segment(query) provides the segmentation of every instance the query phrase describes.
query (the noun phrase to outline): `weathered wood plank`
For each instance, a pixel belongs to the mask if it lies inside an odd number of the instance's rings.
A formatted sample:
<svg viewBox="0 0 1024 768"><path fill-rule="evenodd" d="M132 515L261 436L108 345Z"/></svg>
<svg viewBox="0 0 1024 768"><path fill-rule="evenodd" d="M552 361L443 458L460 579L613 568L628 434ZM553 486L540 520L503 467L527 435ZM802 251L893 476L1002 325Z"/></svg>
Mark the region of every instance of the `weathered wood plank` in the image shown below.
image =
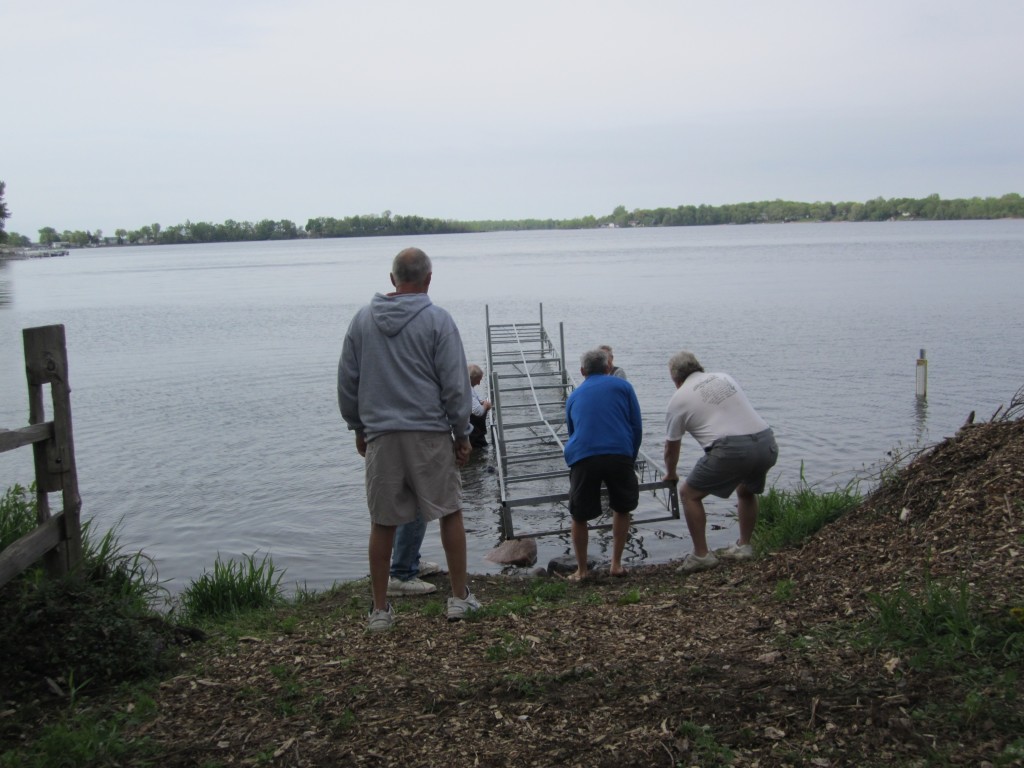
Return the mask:
<svg viewBox="0 0 1024 768"><path fill-rule="evenodd" d="M62 513L58 513L47 520L32 532L24 536L0 551L0 588L60 544L63 523Z"/></svg>
<svg viewBox="0 0 1024 768"><path fill-rule="evenodd" d="M12 450L21 447L53 438L53 423L48 421L43 423L12 430L0 430L0 453Z"/></svg>

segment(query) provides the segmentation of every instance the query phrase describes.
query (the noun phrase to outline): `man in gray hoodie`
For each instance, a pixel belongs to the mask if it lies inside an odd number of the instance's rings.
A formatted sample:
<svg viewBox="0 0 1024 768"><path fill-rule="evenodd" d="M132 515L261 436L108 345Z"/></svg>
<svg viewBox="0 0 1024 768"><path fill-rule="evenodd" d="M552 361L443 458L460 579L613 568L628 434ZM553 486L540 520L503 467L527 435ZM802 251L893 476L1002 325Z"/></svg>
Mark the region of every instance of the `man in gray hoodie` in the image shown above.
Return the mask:
<svg viewBox="0 0 1024 768"><path fill-rule="evenodd" d="M395 615L387 597L390 559L396 527L415 520L418 508L425 521L438 519L453 592L447 603L447 619L455 622L481 606L467 585L466 540L461 510L459 469L470 456L471 387L460 333L448 312L432 303L427 294L433 271L429 257L419 248L406 248L395 257L390 276L395 292L377 295L355 315L346 334L338 370L338 394L340 410L349 429L354 431L357 451L366 458L366 491L371 520L369 559L373 604L369 619L370 631L384 631L392 625Z"/></svg>

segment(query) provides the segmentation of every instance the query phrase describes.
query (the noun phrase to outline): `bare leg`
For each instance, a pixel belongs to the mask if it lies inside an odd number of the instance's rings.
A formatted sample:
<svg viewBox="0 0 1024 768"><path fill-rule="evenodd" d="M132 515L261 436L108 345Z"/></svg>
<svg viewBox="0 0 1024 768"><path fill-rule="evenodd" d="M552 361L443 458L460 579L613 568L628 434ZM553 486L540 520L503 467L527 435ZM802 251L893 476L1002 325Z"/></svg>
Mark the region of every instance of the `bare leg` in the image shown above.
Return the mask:
<svg viewBox="0 0 1024 768"><path fill-rule="evenodd" d="M630 513L619 513L613 510L613 547L612 562L610 568L610 574L614 576L624 575L626 572L622 565L621 560L631 520Z"/></svg>
<svg viewBox="0 0 1024 768"><path fill-rule="evenodd" d="M571 526L571 536L577 563L577 571L569 576L570 580L577 581L586 577L588 573L588 548L589 532L587 522L579 522L573 518Z"/></svg>
<svg viewBox="0 0 1024 768"><path fill-rule="evenodd" d="M441 518L439 524L441 540L447 562L453 597L464 599L467 593L467 563L466 540L462 512L458 510Z"/></svg>
<svg viewBox="0 0 1024 768"><path fill-rule="evenodd" d="M737 509L739 528L739 539L737 543L741 545L749 544L755 527L759 511L759 504L757 496L747 489L742 483L737 489Z"/></svg>
<svg viewBox="0 0 1024 768"><path fill-rule="evenodd" d="M702 557L708 554L708 549L706 539L706 514L703 499L708 493L692 488L684 481L680 495L688 528L693 545L693 552L697 557Z"/></svg>
<svg viewBox="0 0 1024 768"><path fill-rule="evenodd" d="M391 554L396 527L371 523L371 529L369 543L369 559L371 586L374 610L386 610L388 602L386 594L390 570Z"/></svg>

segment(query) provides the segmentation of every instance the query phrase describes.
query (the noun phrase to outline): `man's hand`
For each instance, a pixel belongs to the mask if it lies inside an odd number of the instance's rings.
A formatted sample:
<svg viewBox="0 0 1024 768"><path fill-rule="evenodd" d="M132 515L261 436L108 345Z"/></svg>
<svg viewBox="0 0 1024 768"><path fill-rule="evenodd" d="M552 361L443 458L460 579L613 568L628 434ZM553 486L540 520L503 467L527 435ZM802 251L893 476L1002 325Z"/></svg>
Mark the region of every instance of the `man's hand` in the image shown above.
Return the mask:
<svg viewBox="0 0 1024 768"><path fill-rule="evenodd" d="M356 445L357 451L361 457L365 457L366 451L367 442L364 434L360 432L356 432Z"/></svg>
<svg viewBox="0 0 1024 768"><path fill-rule="evenodd" d="M663 477L663 481L675 484L678 482L677 470L677 466L680 453L681 441L666 441L664 449L665 473Z"/></svg>
<svg viewBox="0 0 1024 768"><path fill-rule="evenodd" d="M472 449L468 436L463 436L455 440L454 446L455 458L457 466L462 467L468 460Z"/></svg>
<svg viewBox="0 0 1024 768"><path fill-rule="evenodd" d="M488 400L481 400L481 404L484 410L485 414L492 408L492 403Z"/></svg>

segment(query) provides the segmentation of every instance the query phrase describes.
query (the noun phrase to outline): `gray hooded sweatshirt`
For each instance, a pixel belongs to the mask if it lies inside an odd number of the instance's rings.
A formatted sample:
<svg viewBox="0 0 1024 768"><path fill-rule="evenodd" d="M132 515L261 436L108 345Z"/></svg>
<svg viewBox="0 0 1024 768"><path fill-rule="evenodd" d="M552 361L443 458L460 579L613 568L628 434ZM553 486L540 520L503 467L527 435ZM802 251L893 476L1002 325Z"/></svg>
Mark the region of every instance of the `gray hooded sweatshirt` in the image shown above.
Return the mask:
<svg viewBox="0 0 1024 768"><path fill-rule="evenodd" d="M433 304L426 293L378 294L353 317L345 337L338 370L338 397L341 414L350 430L362 432L369 441L384 433L401 431L450 432L461 437L470 431L471 389L464 349L458 329L447 311Z"/></svg>

